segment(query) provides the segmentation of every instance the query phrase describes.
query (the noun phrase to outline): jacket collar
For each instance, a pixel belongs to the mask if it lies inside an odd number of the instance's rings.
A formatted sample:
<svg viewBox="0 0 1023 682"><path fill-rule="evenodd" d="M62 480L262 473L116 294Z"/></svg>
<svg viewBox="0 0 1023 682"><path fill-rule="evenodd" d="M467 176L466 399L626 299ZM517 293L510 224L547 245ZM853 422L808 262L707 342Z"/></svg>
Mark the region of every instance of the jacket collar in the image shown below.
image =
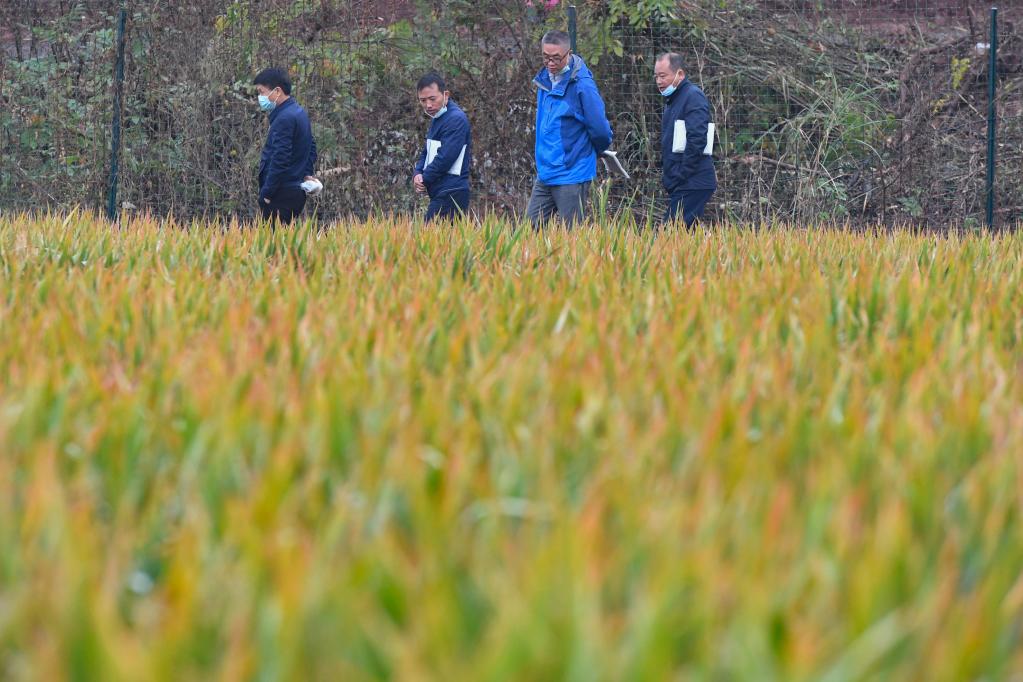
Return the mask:
<svg viewBox="0 0 1023 682"><path fill-rule="evenodd" d="M691 86L691 82L687 75L679 84L673 93L665 99L667 105L674 104L681 94Z"/></svg>
<svg viewBox="0 0 1023 682"><path fill-rule="evenodd" d="M289 98L277 106L270 112L269 116L269 120L273 122L280 112L285 109L294 104L294 98L289 96Z"/></svg>
<svg viewBox="0 0 1023 682"><path fill-rule="evenodd" d="M454 111L460 111L460 108L453 98L449 98L446 111L442 116L430 119L430 125L431 129L435 126L440 125L441 121L446 118Z"/></svg>

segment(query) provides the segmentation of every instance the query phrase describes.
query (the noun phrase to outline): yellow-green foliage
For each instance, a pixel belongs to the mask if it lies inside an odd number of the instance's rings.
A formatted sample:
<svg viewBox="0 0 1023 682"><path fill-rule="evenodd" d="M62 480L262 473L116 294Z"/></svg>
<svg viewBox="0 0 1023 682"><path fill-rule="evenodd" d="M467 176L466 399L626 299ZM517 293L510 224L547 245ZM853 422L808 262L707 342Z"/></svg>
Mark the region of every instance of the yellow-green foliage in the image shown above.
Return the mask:
<svg viewBox="0 0 1023 682"><path fill-rule="evenodd" d="M741 679L1004 679L1023 670L1023 528L1020 521L1023 439L1023 238L735 228L653 235L600 227L537 235L494 220L442 229L384 220L291 230L136 220L116 230L94 216L0 217L0 679L582 680Z"/></svg>

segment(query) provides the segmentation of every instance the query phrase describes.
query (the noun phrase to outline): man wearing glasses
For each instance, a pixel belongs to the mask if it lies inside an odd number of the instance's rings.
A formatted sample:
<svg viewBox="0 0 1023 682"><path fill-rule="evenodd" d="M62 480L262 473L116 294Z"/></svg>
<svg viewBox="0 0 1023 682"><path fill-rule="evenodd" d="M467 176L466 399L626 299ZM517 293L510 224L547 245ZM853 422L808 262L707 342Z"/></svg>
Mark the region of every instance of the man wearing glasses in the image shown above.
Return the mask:
<svg viewBox="0 0 1023 682"><path fill-rule="evenodd" d="M538 89L535 154L537 172L526 214L534 227L540 227L557 215L569 226L585 219L591 182L596 177L596 157L610 147L612 132L605 111L605 106L589 69L580 57L571 53L569 35L561 31L550 31L540 40L544 67L532 81Z"/></svg>

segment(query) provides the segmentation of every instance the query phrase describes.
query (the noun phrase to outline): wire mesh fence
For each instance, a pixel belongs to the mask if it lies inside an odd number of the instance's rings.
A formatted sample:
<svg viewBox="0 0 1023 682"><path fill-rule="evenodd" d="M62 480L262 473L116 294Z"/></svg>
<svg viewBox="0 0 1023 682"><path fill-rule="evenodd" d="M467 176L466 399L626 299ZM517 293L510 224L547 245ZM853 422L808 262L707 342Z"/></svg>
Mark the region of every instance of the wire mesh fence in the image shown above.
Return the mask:
<svg viewBox="0 0 1023 682"><path fill-rule="evenodd" d="M311 114L320 150L321 167L336 171L325 213L366 212L385 197L398 178L389 163L407 155L406 132L401 125L389 125L386 113L408 108L408 93L385 87L383 62L390 55L414 52L410 35L392 27L397 16L385 17L358 10L357 4L307 0L257 3L243 2L199 3L177 0L177 8L164 1L157 5L171 15L194 12L193 23L179 39L194 43L184 50L180 40L168 40L163 28L175 19L154 20L146 11L135 43L141 47L135 69L135 87L127 107L140 109L139 120L158 121L161 132L140 127L126 149L125 196L131 205L193 213L196 209L252 215L256 168L266 131L265 116L254 106L253 75L271 64L288 69L294 82L294 95ZM363 165L380 170L376 186L359 167Z"/></svg>
<svg viewBox="0 0 1023 682"><path fill-rule="evenodd" d="M666 3L661 10L632 23L627 13L619 15L591 49L602 57L597 70L616 124L617 147L635 172L632 183L615 183L613 196L620 201L658 203L659 147L650 144L660 127L661 98L652 81L654 56L665 51L680 51L690 63L689 76L704 88L712 105L718 131L716 153L720 187L711 210L718 217L819 219L891 222L918 220L976 223L984 218L987 120L988 6L978 2L862 0L858 2ZM1010 223L1022 218L1020 196L1020 40L1016 29L1017 5L1002 6L1003 24L997 103L1000 114L997 197L999 222Z"/></svg>
<svg viewBox="0 0 1023 682"><path fill-rule="evenodd" d="M715 150L719 186L708 212L718 218L978 225L983 220L985 193L989 5L971 0L646 0L578 0L578 52L592 67L615 132L614 147L632 174L629 182L598 175L613 208L659 213L665 198L660 183L660 116L663 103L652 78L655 55L668 50L684 54L688 76L708 93L718 131ZM328 191L314 206L322 217L422 210L408 179L427 124L415 100L414 81L427 70L440 70L473 123L476 162L472 179L476 210L523 211L532 179L535 93L529 82L540 68L538 39L547 28L567 28L566 2L556 0L247 0L127 0L128 26L120 200L122 209L181 214L255 215L255 173L267 123L254 104L250 82L260 67L286 66L295 81L295 97L311 114ZM108 175L116 1L28 0L0 7L0 127L8 152L0 172L0 211L71 205L103 206ZM1023 126L1021 2L1000 4L996 220L1004 226L1023 219Z"/></svg>
<svg viewBox="0 0 1023 682"><path fill-rule="evenodd" d="M104 169L111 104L107 89L110 81L109 68L102 74L95 72L99 64L107 65L114 29L97 24L89 31L81 30L78 18L45 3L0 4L0 129L6 153L0 168L0 207L32 206L36 204L85 203L104 194L103 176L92 171Z"/></svg>

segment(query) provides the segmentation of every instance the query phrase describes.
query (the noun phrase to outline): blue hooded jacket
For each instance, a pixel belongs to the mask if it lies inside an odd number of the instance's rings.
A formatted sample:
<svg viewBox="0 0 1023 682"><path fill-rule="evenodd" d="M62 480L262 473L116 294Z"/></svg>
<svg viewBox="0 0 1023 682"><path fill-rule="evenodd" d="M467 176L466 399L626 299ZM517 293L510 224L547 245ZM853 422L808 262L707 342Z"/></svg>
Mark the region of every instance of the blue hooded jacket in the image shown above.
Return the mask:
<svg viewBox="0 0 1023 682"><path fill-rule="evenodd" d="M532 82L538 88L537 103L535 156L538 179L546 185L563 185L587 182L596 178L596 156L609 148L612 140L612 130L606 116L605 106L591 73L582 58L573 54L568 64L569 71L554 85L547 69L541 70Z"/></svg>
<svg viewBox="0 0 1023 682"><path fill-rule="evenodd" d="M317 151L307 112L290 96L269 114L269 132L262 152L258 175L260 187L259 197L260 203L266 198L271 198L281 189L298 188L307 175L312 175L317 158Z"/></svg>
<svg viewBox="0 0 1023 682"><path fill-rule="evenodd" d="M427 136L427 140L415 168L415 174L422 173L428 194L432 198L442 197L459 190L469 190L469 178L472 154L471 128L467 116L454 100L449 98L446 113L432 120ZM434 152L431 156L431 147Z"/></svg>
<svg viewBox="0 0 1023 682"><path fill-rule="evenodd" d="M666 104L662 117L661 145L662 149L662 182L669 195L691 190L713 190L717 188L717 183L713 160L713 139L708 145L708 135L711 118L709 102L700 88L686 78L679 84L676 91L666 98Z"/></svg>

